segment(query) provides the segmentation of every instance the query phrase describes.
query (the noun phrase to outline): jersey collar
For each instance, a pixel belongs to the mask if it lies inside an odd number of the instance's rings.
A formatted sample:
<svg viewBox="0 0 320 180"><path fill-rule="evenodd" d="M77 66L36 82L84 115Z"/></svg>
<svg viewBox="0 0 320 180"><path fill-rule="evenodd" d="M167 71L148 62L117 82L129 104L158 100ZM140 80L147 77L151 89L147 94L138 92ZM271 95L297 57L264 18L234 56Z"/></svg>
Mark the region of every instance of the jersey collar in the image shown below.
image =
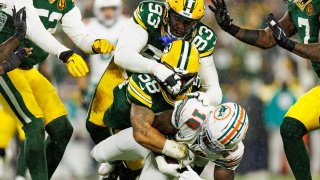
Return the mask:
<svg viewBox="0 0 320 180"><path fill-rule="evenodd" d="M303 1L296 3L296 4L299 8L301 11L305 11L304 10L308 4L309 4L313 1L312 0L308 0L308 1L304 3Z"/></svg>

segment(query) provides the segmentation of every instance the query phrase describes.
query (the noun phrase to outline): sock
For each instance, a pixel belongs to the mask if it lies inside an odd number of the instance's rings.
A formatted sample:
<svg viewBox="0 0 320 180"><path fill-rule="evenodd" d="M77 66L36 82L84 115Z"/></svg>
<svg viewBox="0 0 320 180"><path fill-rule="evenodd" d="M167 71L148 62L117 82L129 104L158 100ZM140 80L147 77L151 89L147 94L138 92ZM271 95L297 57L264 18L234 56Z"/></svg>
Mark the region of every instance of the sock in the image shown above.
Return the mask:
<svg viewBox="0 0 320 180"><path fill-rule="evenodd" d="M46 126L46 130L49 136L46 140L46 151L48 171L48 175L49 179L51 178L53 174L60 162L62 158L68 143L71 138L73 132L73 128L66 116L62 116L54 120L47 125Z"/></svg>
<svg viewBox="0 0 320 180"><path fill-rule="evenodd" d="M285 117L283 122L280 128L282 138L285 152L286 156L292 171L294 175L297 180L311 180L310 162L308 153L305 145L303 140L303 136L307 133L307 130L305 126L299 121L295 119L287 117Z"/></svg>
<svg viewBox="0 0 320 180"><path fill-rule="evenodd" d="M21 177L25 177L27 169L27 167L24 150L25 143L24 141L20 141L19 148L20 150L18 158L17 171L17 176Z"/></svg>
<svg viewBox="0 0 320 180"><path fill-rule="evenodd" d="M44 141L45 137L44 122L42 119L36 119L31 122L23 126L23 128L25 132L26 137L25 142L25 153L24 153L26 160L31 176L33 180L47 180L48 178L47 165L45 153L45 145Z"/></svg>
<svg viewBox="0 0 320 180"><path fill-rule="evenodd" d="M95 144L97 144L104 140L105 139L111 136L110 131L109 133L109 129L108 127L104 127L96 125L89 121L89 119L87 119L86 122L86 128Z"/></svg>

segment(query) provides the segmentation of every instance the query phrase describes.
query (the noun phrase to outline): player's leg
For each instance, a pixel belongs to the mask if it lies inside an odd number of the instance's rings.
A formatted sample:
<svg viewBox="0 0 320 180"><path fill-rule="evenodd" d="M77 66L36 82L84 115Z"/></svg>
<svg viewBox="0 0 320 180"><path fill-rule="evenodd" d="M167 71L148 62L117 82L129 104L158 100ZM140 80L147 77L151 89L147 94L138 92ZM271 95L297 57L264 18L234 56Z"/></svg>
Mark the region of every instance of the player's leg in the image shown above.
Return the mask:
<svg viewBox="0 0 320 180"><path fill-rule="evenodd" d="M317 86L311 90L299 99L289 110L286 115L280 128L285 152L287 159L295 177L298 180L311 180L310 161L308 153L305 145L303 140L303 136L309 132L320 128L320 123L319 125L320 105L319 97L320 91L320 86Z"/></svg>
<svg viewBox="0 0 320 180"><path fill-rule="evenodd" d="M17 165L16 180L20 179L24 179L25 175L26 175L27 167L26 160L24 154L25 135L25 134L23 130L22 131L22 126L20 122L17 122L16 128L18 133L19 139L19 152Z"/></svg>
<svg viewBox="0 0 320 180"><path fill-rule="evenodd" d="M93 141L97 144L103 140L110 136L109 130L103 122L104 112L110 107L113 102L113 89L119 84L125 80L119 68L115 65L112 60L104 73L99 82L92 98L87 118L86 119L86 127Z"/></svg>
<svg viewBox="0 0 320 180"><path fill-rule="evenodd" d="M73 132L73 128L67 117L67 113L65 108L53 86L51 84L45 77L35 70L36 77L30 81L31 87L34 92L36 99L43 112L43 116L45 121L45 129L48 134L45 144L46 144L46 154L47 160L48 174L49 180L53 174L60 162L62 158L68 143L70 140Z"/></svg>
<svg viewBox="0 0 320 180"><path fill-rule="evenodd" d="M0 77L0 100L3 105L6 112L9 112L10 116L18 118L23 125L23 129L26 135L25 148L25 153L26 159L30 172L32 179L39 180L43 180L48 179L45 151L44 140L45 136L43 115L41 109L38 104L34 97L33 92L27 80L33 78L33 73L29 70L23 70L17 69L10 72L5 75Z"/></svg>
<svg viewBox="0 0 320 180"><path fill-rule="evenodd" d="M3 177L4 173L5 155L6 155L5 151L8 146L10 141L15 133L15 122L8 113L5 112L1 106L1 103L0 105L0 128L0 177Z"/></svg>
<svg viewBox="0 0 320 180"><path fill-rule="evenodd" d="M149 180L151 176L153 180L165 180L169 179L168 177L159 171L155 158L153 153L150 152L146 157L144 160L144 165L141 174L139 178L139 180Z"/></svg>

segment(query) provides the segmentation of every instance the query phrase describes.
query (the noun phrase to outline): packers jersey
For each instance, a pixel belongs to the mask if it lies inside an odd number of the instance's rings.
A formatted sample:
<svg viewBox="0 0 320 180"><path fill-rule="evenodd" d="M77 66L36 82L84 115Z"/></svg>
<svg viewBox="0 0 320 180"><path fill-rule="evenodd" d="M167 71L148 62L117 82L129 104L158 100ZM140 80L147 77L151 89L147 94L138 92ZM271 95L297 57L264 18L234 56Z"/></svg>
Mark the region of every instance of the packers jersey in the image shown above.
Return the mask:
<svg viewBox="0 0 320 180"><path fill-rule="evenodd" d="M175 103L175 108L172 115L171 122L172 124L178 131L175 136L175 141L182 142L188 144L193 151L196 152L196 157L195 164L201 167L205 166L209 160L213 162L217 165L233 170L240 164L244 151L244 146L242 142L232 149L220 152L216 152L210 151L211 152L203 151L199 145L197 139L202 129L202 125L205 120L214 112L214 107L208 106L203 106L201 102L194 98L190 99L184 99Z"/></svg>
<svg viewBox="0 0 320 180"><path fill-rule="evenodd" d="M186 93L180 96L175 100L171 99L165 92L153 76L146 74L140 74L134 73L130 78L130 79L119 85L113 91L114 95L114 99L113 103L110 107L106 112L104 116L104 124L109 127L120 129L131 127L130 118L130 113L131 105L128 101L137 105L146 107L152 110L156 114L157 114L169 109L173 109L175 101L185 98L187 93L198 91L200 88L201 82L199 77L197 77L193 84Z"/></svg>
<svg viewBox="0 0 320 180"><path fill-rule="evenodd" d="M46 29L51 33L55 32L58 22L62 19L63 15L67 13L75 6L73 0L56 0L52 3L49 2L49 0L33 0L33 4L36 9L41 21ZM50 55L35 44L26 38L22 43L22 47L32 47L33 49L32 55L28 56L24 62L19 67L26 68L30 68L39 63L43 61ZM12 16L9 15L3 11L0 10L0 15L1 19L5 19L6 21L4 27L0 31L0 43L5 41L15 33Z"/></svg>
<svg viewBox="0 0 320 180"><path fill-rule="evenodd" d="M293 3L289 4L288 11L290 17L294 25L297 30L302 43L307 44L313 43L317 43L318 42L318 38L320 25L319 19L320 7L320 0L309 0L305 3L301 2L302 3ZM320 63L315 61L312 61L312 65L318 76L320 77Z"/></svg>
<svg viewBox="0 0 320 180"><path fill-rule="evenodd" d="M166 18L166 14L167 14L164 2L154 1L144 1L138 4L138 8L134 11L133 18L135 22L148 32L148 41L146 45L143 49L141 53L144 56L148 58L153 59L159 60L164 47L160 38L161 37L166 35L165 28L166 23L167 19ZM211 29L211 28L200 22L199 22L192 32L182 39L191 42L196 46L199 52L201 58L212 55L217 38L216 34Z"/></svg>

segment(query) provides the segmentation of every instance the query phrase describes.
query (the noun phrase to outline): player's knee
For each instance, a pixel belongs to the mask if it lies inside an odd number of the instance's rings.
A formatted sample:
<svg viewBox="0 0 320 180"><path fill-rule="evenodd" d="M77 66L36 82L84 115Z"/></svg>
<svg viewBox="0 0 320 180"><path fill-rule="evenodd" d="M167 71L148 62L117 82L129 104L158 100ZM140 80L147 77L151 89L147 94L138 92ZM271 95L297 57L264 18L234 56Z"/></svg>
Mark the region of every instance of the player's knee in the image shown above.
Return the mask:
<svg viewBox="0 0 320 180"><path fill-rule="evenodd" d="M54 120L46 126L46 129L51 139L52 139L58 143L66 146L71 138L73 133L73 128L66 116L64 116Z"/></svg>
<svg viewBox="0 0 320 180"><path fill-rule="evenodd" d="M302 138L307 132L307 130L305 126L299 121L293 118L287 117L285 117L282 124L281 124L280 128L280 132L283 140L290 139L294 140L294 139L298 140Z"/></svg>

